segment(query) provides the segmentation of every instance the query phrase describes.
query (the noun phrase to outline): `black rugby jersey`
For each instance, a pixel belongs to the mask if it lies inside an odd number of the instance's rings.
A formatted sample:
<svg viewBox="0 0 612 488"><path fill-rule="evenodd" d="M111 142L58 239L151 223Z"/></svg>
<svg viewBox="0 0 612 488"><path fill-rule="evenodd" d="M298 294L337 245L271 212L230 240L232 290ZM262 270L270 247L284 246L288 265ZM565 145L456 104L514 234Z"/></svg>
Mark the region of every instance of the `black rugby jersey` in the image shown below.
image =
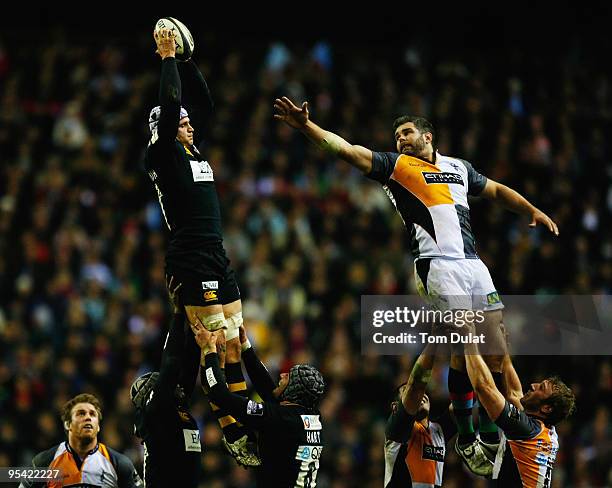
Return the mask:
<svg viewBox="0 0 612 488"><path fill-rule="evenodd" d="M211 167L196 147L201 142L205 117L211 111L213 104L208 87L201 73L193 61L180 64L181 77L175 58L167 58L162 61L159 101L161 109L157 130L153 133L145 154L145 168L155 187L163 215L170 232L171 239L166 256L167 262L191 269L201 249L218 247L222 242L220 207ZM194 128L194 145L188 148L176 140L181 105L187 109L191 124Z"/></svg>
<svg viewBox="0 0 612 488"><path fill-rule="evenodd" d="M257 358L251 347L243 353L243 360L248 374L256 390L265 402L259 403L229 392L222 375L216 353L211 353L206 356L206 366L201 368L201 380L209 389L210 399L246 426L253 428L258 434L258 446L262 464L256 470L257 487L268 488L314 488L317 484L317 478L324 441L322 434L323 427L320 412L295 404L281 404L274 398L272 391L275 385L264 366Z"/></svg>
<svg viewBox="0 0 612 488"><path fill-rule="evenodd" d="M136 415L136 434L143 439L145 454L143 474L147 488L175 486L188 487L197 487L200 474L200 462L201 454L200 433L196 422L187 407L188 400L184 405L178 405L175 396L176 385L181 383L182 358L187 355L183 348L184 338L184 314L176 314L171 325L163 355L159 377L151 396L148 398L144 409L138 409ZM194 385L185 384L187 400Z"/></svg>

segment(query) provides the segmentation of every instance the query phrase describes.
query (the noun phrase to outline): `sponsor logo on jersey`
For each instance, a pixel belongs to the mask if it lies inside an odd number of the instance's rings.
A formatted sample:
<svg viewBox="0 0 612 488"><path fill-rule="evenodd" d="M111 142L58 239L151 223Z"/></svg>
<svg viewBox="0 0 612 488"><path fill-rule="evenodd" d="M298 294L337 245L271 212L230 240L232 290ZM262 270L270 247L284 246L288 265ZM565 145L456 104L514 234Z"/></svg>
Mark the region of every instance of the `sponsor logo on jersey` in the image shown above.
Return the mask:
<svg viewBox="0 0 612 488"><path fill-rule="evenodd" d="M200 434L199 430L195 429L183 429L184 438L185 446L185 452L201 452Z"/></svg>
<svg viewBox="0 0 612 488"><path fill-rule="evenodd" d="M218 281L206 281L202 282L202 288L205 289L214 289L214 290L218 289Z"/></svg>
<svg viewBox="0 0 612 488"><path fill-rule="evenodd" d="M437 446L424 444L422 452L422 459L425 459L440 462L444 462L444 458L445 450L443 446Z"/></svg>
<svg viewBox="0 0 612 488"><path fill-rule="evenodd" d="M315 446L298 446L296 455L296 459L301 461L310 460L317 460L320 458L323 447L319 445Z"/></svg>
<svg viewBox="0 0 612 488"><path fill-rule="evenodd" d="M217 300L217 291L213 290L209 290L205 292L204 293L204 298L206 302Z"/></svg>
<svg viewBox="0 0 612 488"><path fill-rule="evenodd" d="M208 384L211 388L217 384L217 381L214 375L214 373L212 367L208 367L206 370L206 376Z"/></svg>
<svg viewBox="0 0 612 488"><path fill-rule="evenodd" d="M249 400L247 404L247 413L248 415L259 416L263 416L263 408L264 408L263 404L255 402L256 401L250 400Z"/></svg>
<svg viewBox="0 0 612 488"><path fill-rule="evenodd" d="M319 415L301 415L305 431L306 430L321 430L322 428Z"/></svg>
<svg viewBox="0 0 612 488"><path fill-rule="evenodd" d="M498 292L496 291L495 291L488 294L487 295L487 302L489 305L493 305L501 302L500 297Z"/></svg>
<svg viewBox="0 0 612 488"><path fill-rule="evenodd" d="M198 161L190 160L190 164L193 178L194 182L210 182L214 181L214 177L212 169L207 161Z"/></svg>
<svg viewBox="0 0 612 488"><path fill-rule="evenodd" d="M422 172L423 177L425 180L426 184L457 184L464 185L461 175L455 173L443 172Z"/></svg>

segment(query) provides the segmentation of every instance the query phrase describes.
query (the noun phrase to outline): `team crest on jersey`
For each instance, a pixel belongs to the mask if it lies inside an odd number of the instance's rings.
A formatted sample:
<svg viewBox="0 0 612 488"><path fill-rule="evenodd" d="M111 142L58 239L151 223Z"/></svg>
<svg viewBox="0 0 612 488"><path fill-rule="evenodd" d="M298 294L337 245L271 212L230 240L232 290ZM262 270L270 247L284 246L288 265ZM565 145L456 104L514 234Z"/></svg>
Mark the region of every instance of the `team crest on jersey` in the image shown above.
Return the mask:
<svg viewBox="0 0 612 488"><path fill-rule="evenodd" d="M446 172L422 172L423 177L427 185L428 184L458 184L463 186L464 184L462 177L459 174Z"/></svg>

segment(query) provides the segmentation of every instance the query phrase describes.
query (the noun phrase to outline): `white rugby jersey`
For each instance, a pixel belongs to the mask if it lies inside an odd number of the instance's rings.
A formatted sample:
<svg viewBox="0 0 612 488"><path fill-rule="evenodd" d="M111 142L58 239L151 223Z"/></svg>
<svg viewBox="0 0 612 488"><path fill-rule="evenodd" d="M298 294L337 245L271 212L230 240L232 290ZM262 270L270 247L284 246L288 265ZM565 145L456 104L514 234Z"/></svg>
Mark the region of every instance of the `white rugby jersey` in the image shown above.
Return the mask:
<svg viewBox="0 0 612 488"><path fill-rule="evenodd" d="M487 179L476 171L467 161L442 155L436 152L436 164L417 157L391 152L373 152L372 169L367 177L383 184L384 188L411 234L411 250L415 259L441 257L453 259L478 258L475 248L475 240L471 229L468 200L468 195L477 195L484 189Z"/></svg>

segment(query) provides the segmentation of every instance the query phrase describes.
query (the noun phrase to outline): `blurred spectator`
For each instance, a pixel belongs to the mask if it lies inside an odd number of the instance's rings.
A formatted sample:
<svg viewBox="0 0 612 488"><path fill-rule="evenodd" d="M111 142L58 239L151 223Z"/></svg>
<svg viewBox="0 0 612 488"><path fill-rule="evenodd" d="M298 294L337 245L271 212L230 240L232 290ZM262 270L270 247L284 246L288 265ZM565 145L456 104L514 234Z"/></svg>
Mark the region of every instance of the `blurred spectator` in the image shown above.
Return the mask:
<svg viewBox="0 0 612 488"><path fill-rule="evenodd" d="M391 124L395 116L413 111L429 118L437 128L441 152L469 159L479 171L518 189L559 223L559 239L528 229L526 221L477 199L471 202L476 245L501 294L557 293L609 294L612 290L612 146L606 138L612 114L611 77L590 55L590 45L570 35L564 48L551 57L536 45L505 45L475 52L440 44L423 28L412 26L422 37L419 44L406 35L383 44L329 39L297 42L241 39L232 44L210 34L194 57L211 80L217 110L213 127L204 137L217 179L227 248L244 298L244 314L249 333L273 376L297 362L315 363L330 382L321 410L330 427L319 480L321 487L382 486L383 427L394 387L401 383L412 358L374 357L360 355L359 295L415 293L410 256L405 254L407 236L390 202L378 186L322 153L272 119L272 99L281 94L310 102L316 120L352 141L383 151L394 149ZM0 57L0 465L27 465L34 452L63 438L57 407L80 390L98 394L106 406L104 438L142 468L142 448L134 437L127 388L140 373L158 367L170 312L164 300L163 257L167 236L157 201L140 163L147 136L146 114L157 101L157 68L148 31L129 41L129 49L100 46L101 29L93 29L79 47L66 48L65 36L52 36L43 49L3 36ZM609 407L612 403L612 363L609 357L516 357L515 367L533 377L555 373L579 390L578 413L559 429L561 448L552 483L558 487L600 487L612 485L612 455ZM250 487L253 479L222 451L219 434L201 394L191 408L202 429L204 487ZM444 486L485 486L487 482L470 479L453 453L448 453ZM431 398L434 409L447 401L445 367L435 370Z"/></svg>

